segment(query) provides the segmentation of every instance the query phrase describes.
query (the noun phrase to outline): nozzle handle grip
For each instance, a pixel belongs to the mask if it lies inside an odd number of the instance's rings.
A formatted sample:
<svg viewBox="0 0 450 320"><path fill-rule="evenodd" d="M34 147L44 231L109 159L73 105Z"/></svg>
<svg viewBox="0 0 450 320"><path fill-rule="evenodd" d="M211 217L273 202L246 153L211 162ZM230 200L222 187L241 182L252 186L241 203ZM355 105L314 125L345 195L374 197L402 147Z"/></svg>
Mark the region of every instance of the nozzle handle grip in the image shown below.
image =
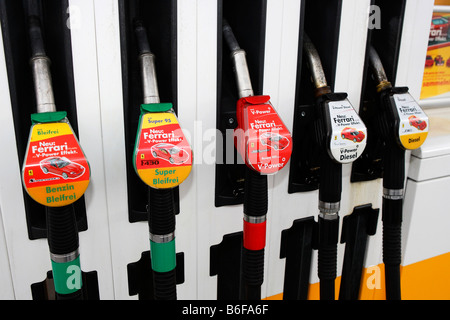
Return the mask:
<svg viewBox="0 0 450 320"><path fill-rule="evenodd" d="M383 156L383 164L384 168L383 175L383 187L386 189L404 189L405 171L405 150L399 146L393 141L389 141Z"/></svg>
<svg viewBox="0 0 450 320"><path fill-rule="evenodd" d="M320 172L319 189L319 201L326 203L335 203L340 202L341 198L342 186L342 164L336 162L331 159L327 152L323 152L321 158Z"/></svg>
<svg viewBox="0 0 450 320"><path fill-rule="evenodd" d="M245 192L244 197L244 214L253 217L260 217L266 215L268 210L268 192L267 177L266 175L262 175L251 169L247 167L245 169L245 181L244 188Z"/></svg>
<svg viewBox="0 0 450 320"><path fill-rule="evenodd" d="M46 207L47 231L47 236L49 248L51 253L61 255L67 254L76 251L79 246L79 240L76 219L73 205L67 205L69 206L55 207Z"/></svg>
<svg viewBox="0 0 450 320"><path fill-rule="evenodd" d="M149 188L148 221L150 233L156 235L166 235L175 232L175 213L174 200L173 189L159 189Z"/></svg>

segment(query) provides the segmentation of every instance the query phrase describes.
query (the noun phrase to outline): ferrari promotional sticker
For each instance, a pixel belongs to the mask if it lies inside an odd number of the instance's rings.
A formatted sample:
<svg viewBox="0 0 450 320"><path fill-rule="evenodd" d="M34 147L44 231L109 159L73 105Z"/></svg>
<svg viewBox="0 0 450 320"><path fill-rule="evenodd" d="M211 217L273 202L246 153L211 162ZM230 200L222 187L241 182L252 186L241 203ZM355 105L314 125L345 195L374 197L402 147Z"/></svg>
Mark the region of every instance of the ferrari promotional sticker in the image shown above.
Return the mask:
<svg viewBox="0 0 450 320"><path fill-rule="evenodd" d="M399 119L399 124L398 133L402 146L407 149L415 149L420 147L424 143L428 133L428 118L424 111L420 107L412 96L408 93L404 93L402 94L394 94L393 97Z"/></svg>
<svg viewBox="0 0 450 320"><path fill-rule="evenodd" d="M264 174L273 174L284 168L290 158L292 151L292 138L290 133L277 113L269 102L270 96L256 96L250 97L242 98L238 104L238 110L240 123L241 133L244 139L237 139L241 141L238 149L245 159L246 163L251 166L254 170Z"/></svg>
<svg viewBox="0 0 450 320"><path fill-rule="evenodd" d="M329 147L332 156L337 162L345 164L355 161L364 151L366 144L367 130L365 125L360 118L349 101L347 99L340 101L332 101L328 103L328 108L330 117L331 131L331 139Z"/></svg>
<svg viewBox="0 0 450 320"><path fill-rule="evenodd" d="M188 142L181 129L176 116L170 112L149 112L141 114L136 142L134 156L134 162L135 169L141 180L149 186L158 189L163 189L176 187L184 181L190 173L192 165L192 151Z"/></svg>
<svg viewBox="0 0 450 320"><path fill-rule="evenodd" d="M67 121L46 123L37 123L32 126L22 172L23 183L28 193L34 200L43 205L51 207L56 207L68 205L79 199L84 193L88 186L90 177L90 170L88 162L71 127Z"/></svg>

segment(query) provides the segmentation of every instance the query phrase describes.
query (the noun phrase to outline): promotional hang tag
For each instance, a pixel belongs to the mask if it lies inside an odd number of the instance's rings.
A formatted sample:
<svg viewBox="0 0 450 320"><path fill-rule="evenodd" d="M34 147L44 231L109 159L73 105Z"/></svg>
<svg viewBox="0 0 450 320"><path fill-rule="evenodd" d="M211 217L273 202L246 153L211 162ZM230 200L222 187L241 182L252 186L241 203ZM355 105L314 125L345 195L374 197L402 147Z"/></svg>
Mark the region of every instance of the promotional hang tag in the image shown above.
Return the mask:
<svg viewBox="0 0 450 320"><path fill-rule="evenodd" d="M249 167L254 170L263 174L273 174L284 168L290 158L292 151L292 139L291 134L271 104L269 96L248 96L240 99L237 104L237 113L238 127L235 131L236 143L236 148Z"/></svg>
<svg viewBox="0 0 450 320"><path fill-rule="evenodd" d="M328 150L330 155L336 162L344 164L353 162L362 154L365 148L367 140L367 128L358 115L347 98L339 101L329 101L325 103L326 107L328 132L329 140Z"/></svg>
<svg viewBox="0 0 450 320"><path fill-rule="evenodd" d="M43 205L51 207L56 207L68 205L79 199L84 193L89 185L90 173L90 167L81 147L66 117L66 112L35 113L31 116L33 124L31 128L22 173L23 184L28 194L37 202Z"/></svg>
<svg viewBox="0 0 450 320"><path fill-rule="evenodd" d="M428 117L415 100L410 94L406 92L407 93L393 94L391 98L397 125L396 131L398 132L398 141L403 148L411 150L419 148L425 141L428 134L429 126L429 122Z"/></svg>
<svg viewBox="0 0 450 320"><path fill-rule="evenodd" d="M160 104L149 104L141 106L141 112L135 146L133 164L138 175L144 183L153 188L160 189L172 188L178 186L189 176L192 166L192 151L190 145L181 129L175 114L168 111L172 109L172 104L168 103Z"/></svg>

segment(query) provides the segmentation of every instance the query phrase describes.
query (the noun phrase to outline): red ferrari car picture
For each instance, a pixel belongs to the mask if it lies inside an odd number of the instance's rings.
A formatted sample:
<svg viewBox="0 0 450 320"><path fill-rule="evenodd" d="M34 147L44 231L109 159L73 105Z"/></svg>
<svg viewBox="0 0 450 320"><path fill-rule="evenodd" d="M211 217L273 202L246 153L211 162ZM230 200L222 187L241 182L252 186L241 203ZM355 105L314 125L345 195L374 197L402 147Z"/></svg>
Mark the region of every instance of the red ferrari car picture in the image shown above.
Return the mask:
<svg viewBox="0 0 450 320"><path fill-rule="evenodd" d="M423 130L427 127L427 123L424 121L420 119L413 115L408 118L409 120L410 125L422 131Z"/></svg>
<svg viewBox="0 0 450 320"><path fill-rule="evenodd" d="M347 127L342 130L341 135L342 139L347 139L352 141L356 143L356 142L360 142L364 140L365 136L365 134L364 133L353 128Z"/></svg>
<svg viewBox="0 0 450 320"><path fill-rule="evenodd" d="M427 55L425 65L425 67L429 68L433 66L434 64L434 59L431 57L433 56Z"/></svg>
<svg viewBox="0 0 450 320"><path fill-rule="evenodd" d="M264 133L260 136L260 142L261 144L272 148L275 150L282 150L286 148L289 144L289 140L285 137L277 133L273 133L268 132Z"/></svg>
<svg viewBox="0 0 450 320"><path fill-rule="evenodd" d="M64 157L53 157L42 160L40 163L41 170L46 174L51 173L55 175L60 176L65 179L74 179L80 176L84 173L85 169L82 165L72 162L68 159Z"/></svg>
<svg viewBox="0 0 450 320"><path fill-rule="evenodd" d="M158 158L158 157L170 162L172 164L181 164L185 162L189 159L189 155L186 151L175 146L171 144L165 143L162 143L152 146L151 151L153 157Z"/></svg>

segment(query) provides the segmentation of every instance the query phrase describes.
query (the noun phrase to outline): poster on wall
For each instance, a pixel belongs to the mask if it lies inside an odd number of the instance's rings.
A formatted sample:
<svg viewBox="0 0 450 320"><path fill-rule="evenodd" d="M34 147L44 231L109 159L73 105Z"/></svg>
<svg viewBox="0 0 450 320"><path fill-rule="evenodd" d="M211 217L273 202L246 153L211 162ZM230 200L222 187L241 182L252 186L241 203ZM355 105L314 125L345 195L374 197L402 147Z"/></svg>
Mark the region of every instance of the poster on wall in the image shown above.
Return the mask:
<svg viewBox="0 0 450 320"><path fill-rule="evenodd" d="M441 5L433 14L430 29L428 46L425 64L421 95L420 99L443 97L450 97L450 1L439 1L444 5L448 6L448 10L443 10ZM441 8L441 12L439 12L439 8Z"/></svg>

